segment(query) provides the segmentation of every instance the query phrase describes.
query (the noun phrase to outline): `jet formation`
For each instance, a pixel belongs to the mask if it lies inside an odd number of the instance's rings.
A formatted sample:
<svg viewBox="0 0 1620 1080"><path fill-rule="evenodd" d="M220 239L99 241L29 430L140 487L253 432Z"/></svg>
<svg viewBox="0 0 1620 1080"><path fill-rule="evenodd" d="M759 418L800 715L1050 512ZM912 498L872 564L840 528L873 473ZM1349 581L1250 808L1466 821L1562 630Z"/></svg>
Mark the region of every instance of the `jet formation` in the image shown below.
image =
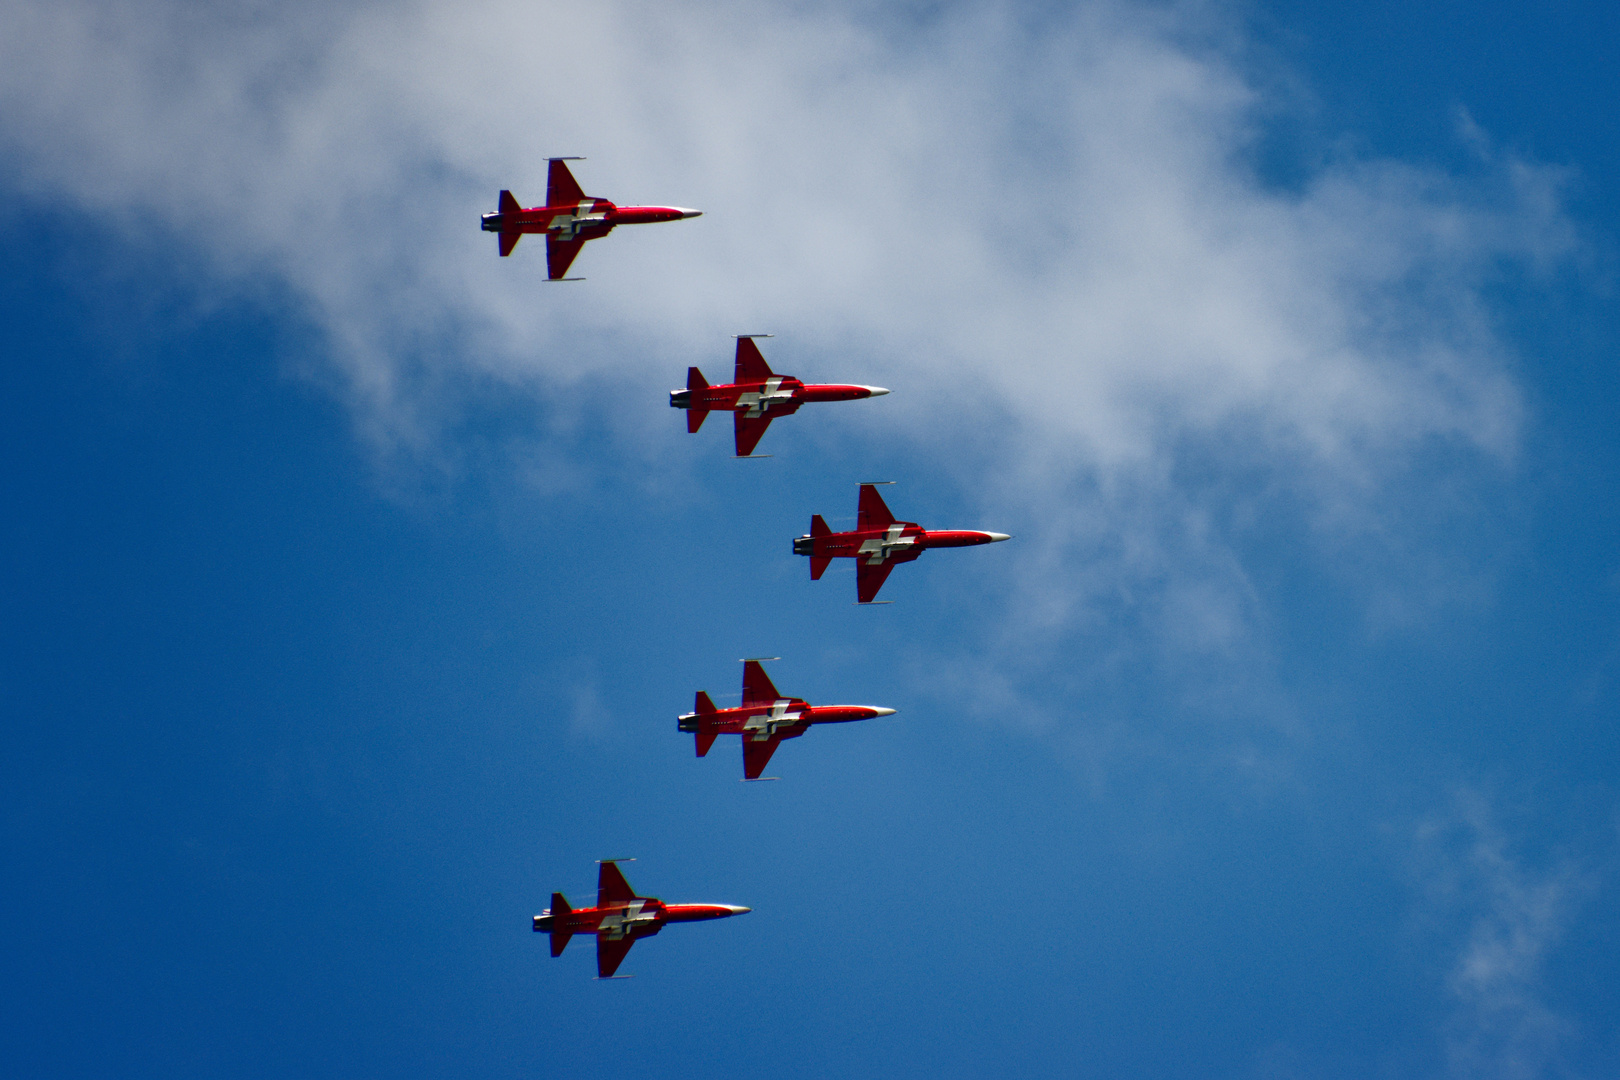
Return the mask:
<svg viewBox="0 0 1620 1080"><path fill-rule="evenodd" d="M712 920L750 912L749 907L714 904L666 904L655 898L637 896L617 867L615 859L599 862L599 881L597 901L595 907L572 909L562 893L553 892L550 907L533 918L533 931L550 934L551 957L561 956L573 934L592 933L596 937L598 978L612 978L635 941L658 934L667 923Z"/></svg>
<svg viewBox="0 0 1620 1080"><path fill-rule="evenodd" d="M757 658L744 660L741 706L718 710L705 691L696 692L694 712L678 717L678 730L695 734L696 756L705 757L719 735L741 735L745 780L758 780L781 741L802 736L815 724L855 722L895 714L896 709L861 705L810 706L804 699L785 697L778 692Z"/></svg>
<svg viewBox="0 0 1620 1080"><path fill-rule="evenodd" d="M586 242L606 236L618 225L662 222L700 216L702 211L666 206L618 206L605 199L585 195L565 163L579 158L550 158L545 205L524 209L508 189L499 192L497 212L481 215L481 229L498 234L500 256L509 256L525 233L545 234L549 280L583 280L566 278L567 271Z"/></svg>
<svg viewBox="0 0 1620 1080"><path fill-rule="evenodd" d="M973 530L928 530L915 523L896 520L873 483L860 485L857 526L852 532L833 533L820 515L813 515L809 534L793 540L793 554L810 557L811 580L819 580L833 558L857 558L857 603L871 604L895 565L917 559L926 549L974 546L1011 539L1008 534Z"/></svg>
<svg viewBox="0 0 1620 1080"><path fill-rule="evenodd" d="M806 384L795 377L773 374L753 339L770 335L738 335L732 384L709 384L696 366L688 369L687 388L670 391L670 406L687 410L688 433L697 433L710 411L732 411L734 418L735 456L748 458L773 420L794 413L806 402L846 401L889 394L886 388L854 384Z"/></svg>
<svg viewBox="0 0 1620 1080"><path fill-rule="evenodd" d="M548 281L577 280L565 276L586 242L608 235L617 225L651 223L700 216L700 211L664 206L618 206L608 200L585 195L565 163L578 158L549 158L545 205L524 209L508 189L500 191L497 212L481 215L481 230L497 233L499 255L509 257L524 234L545 235ZM888 394L887 388L855 384L811 384L772 371L754 340L762 335L738 335L733 382L710 385L697 367L689 367L686 388L670 391L670 406L686 411L688 433L698 432L710 411L733 413L735 456L750 457L773 420L796 412L804 403L854 400ZM759 780L782 740L803 736L813 725L860 721L894 714L896 709L863 705L811 705L803 699L780 694L757 658L744 660L741 705L718 709L705 691L696 692L693 712L678 717L678 731L695 735L696 756L705 757L721 734L740 736L745 780ZM714 904L666 904L657 898L637 896L612 859L600 862L596 906L574 909L560 892L551 894L551 906L533 918L533 931L549 934L551 955L560 957L573 935L589 933L596 937L598 979L612 979L636 940L657 935L668 923L712 920L750 912L748 907ZM793 540L793 554L810 557L811 580L819 580L834 558L856 559L858 604L872 604L894 565L914 560L930 548L973 546L1010 539L1007 534L972 530L928 530L915 523L896 520L873 483L861 484L856 530L834 534L819 514L812 517L810 533Z"/></svg>

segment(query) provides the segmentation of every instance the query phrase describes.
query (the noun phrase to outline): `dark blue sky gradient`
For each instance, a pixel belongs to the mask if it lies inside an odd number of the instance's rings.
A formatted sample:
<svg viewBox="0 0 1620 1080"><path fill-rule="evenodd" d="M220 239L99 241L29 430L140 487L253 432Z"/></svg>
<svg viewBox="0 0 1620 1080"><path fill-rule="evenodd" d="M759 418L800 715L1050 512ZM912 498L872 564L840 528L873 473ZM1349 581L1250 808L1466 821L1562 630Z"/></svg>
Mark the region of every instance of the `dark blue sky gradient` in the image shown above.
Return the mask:
<svg viewBox="0 0 1620 1080"><path fill-rule="evenodd" d="M1572 212L1591 243L1580 268L1529 281L1504 277L1494 316L1512 344L1531 411L1522 456L1431 519L1412 513L1391 590L1424 590L1424 566L1471 585L1436 627L1370 619L1368 597L1286 513L1233 531L1270 623L1276 701L1245 701L1246 684L1185 678L1145 644L1013 671L1022 698L1077 723L995 715L953 688L951 664L975 652L1020 543L929 555L891 577L884 608L857 609L847 570L812 584L788 545L811 515L852 516L856 480L886 477L900 517L1027 535L1028 521L974 521L953 481L898 439L840 446L817 432L813 409L771 430L761 463L727 460L724 429L689 438L656 385L632 403L690 470L659 486L588 417L576 439L595 472L560 495L528 488L502 448L530 422L512 403L471 401L449 468L376 458L333 397L299 375L315 334L275 292L218 302L172 235L117 241L93 224L25 205L4 221L0 261L0 501L0 697L9 749L0 759L0 910L6 937L0 1064L14 1077L782 1076L1397 1077L1446 1075L1447 979L1490 891L1452 867L1473 842L1448 831L1414 846L1414 824L1481 793L1525 876L1569 874L1571 902L1533 989L1575 1031L1537 1075L1606 1075L1620 1069L1620 908L1615 904L1620 598L1613 240L1620 214L1616 13L1594 4L1541 9L1274 3L1255 13L1264 43L1298 68L1323 103L1311 122L1407 161L1449 160L1458 104L1504 146L1572 169ZM777 686L807 699L894 705L896 718L811 732L776 755L780 783L745 785L732 740L700 762L674 723L697 689L734 696L741 656L773 655ZM744 918L670 929L631 952L626 982L595 983L588 940L553 961L527 924L554 888L586 903L598 858L617 856L645 895L753 906ZM1102 636L1140 629L1127 611ZM1197 687L1232 700L1188 702Z"/></svg>

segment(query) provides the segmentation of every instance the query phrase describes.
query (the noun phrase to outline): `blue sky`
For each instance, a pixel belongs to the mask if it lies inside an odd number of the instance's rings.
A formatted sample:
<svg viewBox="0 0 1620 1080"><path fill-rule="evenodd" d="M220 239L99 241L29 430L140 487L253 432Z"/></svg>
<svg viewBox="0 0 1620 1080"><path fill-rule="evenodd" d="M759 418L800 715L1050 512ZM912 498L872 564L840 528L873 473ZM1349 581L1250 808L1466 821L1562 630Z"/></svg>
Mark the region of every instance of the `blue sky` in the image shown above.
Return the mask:
<svg viewBox="0 0 1620 1080"><path fill-rule="evenodd" d="M4 496L4 981L0 1058L13 1076L849 1076L1590 1077L1617 1071L1620 633L1615 400L1619 15L1601 6L1077 5L794 6L436 4L207 9L17 1L0 54ZM766 436L767 461L732 462L724 425L690 437L663 397L689 364L725 373L734 333L758 331L777 371L890 386L882 400L805 409ZM699 220L621 231L582 254L583 285L546 286L538 244L502 261L473 221L504 185L533 202L557 152L604 198L702 207ZM762 655L785 693L899 708L894 718L812 732L773 759L781 783L741 785L734 745L698 761L674 723L697 689L734 696L741 657ZM894 573L881 608L856 608L848 571L812 583L788 546L814 513L852 519L857 481L882 477L902 518L1014 533L1011 544L931 555ZM527 924L553 890L588 898L596 859L618 856L644 894L754 907L746 918L672 928L629 955L630 981L595 983L588 942L553 961Z"/></svg>

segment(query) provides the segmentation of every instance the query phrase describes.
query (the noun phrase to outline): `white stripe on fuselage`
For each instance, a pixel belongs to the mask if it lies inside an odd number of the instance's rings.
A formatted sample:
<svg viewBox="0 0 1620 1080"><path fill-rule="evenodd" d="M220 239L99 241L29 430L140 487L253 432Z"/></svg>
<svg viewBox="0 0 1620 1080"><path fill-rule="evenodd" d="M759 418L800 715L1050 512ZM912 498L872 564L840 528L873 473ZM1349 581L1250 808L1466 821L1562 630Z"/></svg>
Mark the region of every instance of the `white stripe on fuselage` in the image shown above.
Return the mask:
<svg viewBox="0 0 1620 1080"><path fill-rule="evenodd" d="M803 712L787 712L792 705L792 701L788 699L779 699L772 704L770 713L751 716L744 723L743 737L752 741L764 741L774 736L778 727L789 726L801 719Z"/></svg>
<svg viewBox="0 0 1620 1080"><path fill-rule="evenodd" d="M895 549L915 545L917 538L913 536L902 536L905 524L895 523L888 526L884 536L863 541L857 553L866 556L867 565L879 565L892 555Z"/></svg>

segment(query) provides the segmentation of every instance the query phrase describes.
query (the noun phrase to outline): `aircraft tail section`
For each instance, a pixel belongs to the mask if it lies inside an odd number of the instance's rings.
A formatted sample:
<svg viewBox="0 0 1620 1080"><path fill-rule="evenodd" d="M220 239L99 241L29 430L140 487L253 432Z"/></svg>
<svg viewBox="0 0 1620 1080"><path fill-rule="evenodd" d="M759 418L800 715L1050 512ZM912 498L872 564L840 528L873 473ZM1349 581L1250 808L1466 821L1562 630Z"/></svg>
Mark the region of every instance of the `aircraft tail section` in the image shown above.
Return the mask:
<svg viewBox="0 0 1620 1080"><path fill-rule="evenodd" d="M830 556L820 556L812 555L810 559L811 580L819 580L832 561ZM810 530L811 540L831 535L831 530L820 515L813 515Z"/></svg>
<svg viewBox="0 0 1620 1080"><path fill-rule="evenodd" d="M499 194L498 201L498 210L502 215L521 212L522 207L509 190L502 189Z"/></svg>
<svg viewBox="0 0 1620 1080"><path fill-rule="evenodd" d="M695 397L702 391L707 389L709 385L699 369L695 367L689 367L688 374L687 387L689 394ZM702 425L708 414L709 410L693 407L689 407L687 411L687 420L689 433L696 433Z"/></svg>
<svg viewBox="0 0 1620 1080"><path fill-rule="evenodd" d="M752 338L748 337L738 337L737 344L734 379L734 383L748 383L763 382L773 377L772 372Z"/></svg>
<svg viewBox="0 0 1620 1080"><path fill-rule="evenodd" d="M718 711L706 693L699 690L696 695L694 710L698 719L695 735L696 756L705 757L718 735L717 727L710 718Z"/></svg>
<svg viewBox="0 0 1620 1080"><path fill-rule="evenodd" d="M500 256L505 257L510 255L523 234L517 231L502 231L498 233L499 252Z"/></svg>
<svg viewBox="0 0 1620 1080"><path fill-rule="evenodd" d="M552 957L561 956L574 931L567 928L567 917L572 910L562 893L552 893L550 913L552 917L550 932L550 948Z"/></svg>

